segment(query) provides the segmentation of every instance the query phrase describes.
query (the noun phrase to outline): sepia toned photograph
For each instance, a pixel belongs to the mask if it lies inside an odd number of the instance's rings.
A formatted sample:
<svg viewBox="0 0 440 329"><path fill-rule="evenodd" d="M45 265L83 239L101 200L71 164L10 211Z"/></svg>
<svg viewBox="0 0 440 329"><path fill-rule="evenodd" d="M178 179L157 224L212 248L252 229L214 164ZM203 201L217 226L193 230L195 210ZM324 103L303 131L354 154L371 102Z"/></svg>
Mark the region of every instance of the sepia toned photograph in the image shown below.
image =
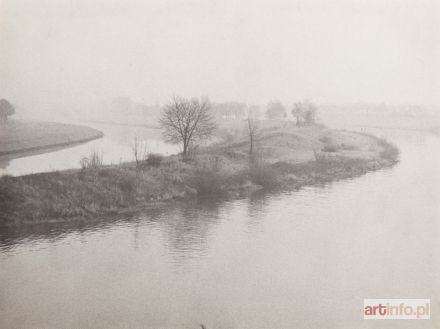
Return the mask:
<svg viewBox="0 0 440 329"><path fill-rule="evenodd" d="M440 1L431 0L0 0L0 329L440 329Z"/></svg>

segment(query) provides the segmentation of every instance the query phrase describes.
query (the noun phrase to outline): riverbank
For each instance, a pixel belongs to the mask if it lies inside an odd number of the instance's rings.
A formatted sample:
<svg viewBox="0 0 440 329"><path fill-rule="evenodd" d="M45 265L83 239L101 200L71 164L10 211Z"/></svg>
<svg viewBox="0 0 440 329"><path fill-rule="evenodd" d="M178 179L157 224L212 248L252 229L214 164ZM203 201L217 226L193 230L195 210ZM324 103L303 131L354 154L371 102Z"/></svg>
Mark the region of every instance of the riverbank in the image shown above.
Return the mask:
<svg viewBox="0 0 440 329"><path fill-rule="evenodd" d="M322 126L304 127L299 128L290 122L276 123L267 122L261 128L257 139L255 160L250 163L248 153L249 146L246 136L229 129L222 131L222 141L202 149L184 162L178 155L166 157L153 156L139 164L129 163L112 166L98 166L81 170L73 170L16 177L3 177L0 181L0 225L83 219L94 219L151 206L158 203L210 197L223 198L237 198L246 196L258 190L267 191L295 189L306 185L319 184L355 176L392 165L397 162L398 150L384 140L368 135L345 131L332 130Z"/></svg>
<svg viewBox="0 0 440 329"><path fill-rule="evenodd" d="M6 157L11 158L18 157L29 152L38 153L45 152L49 149L54 148L63 147L96 139L102 137L103 133L97 130L88 127L76 125L46 122L36 122L11 120L4 124L0 128L0 157Z"/></svg>

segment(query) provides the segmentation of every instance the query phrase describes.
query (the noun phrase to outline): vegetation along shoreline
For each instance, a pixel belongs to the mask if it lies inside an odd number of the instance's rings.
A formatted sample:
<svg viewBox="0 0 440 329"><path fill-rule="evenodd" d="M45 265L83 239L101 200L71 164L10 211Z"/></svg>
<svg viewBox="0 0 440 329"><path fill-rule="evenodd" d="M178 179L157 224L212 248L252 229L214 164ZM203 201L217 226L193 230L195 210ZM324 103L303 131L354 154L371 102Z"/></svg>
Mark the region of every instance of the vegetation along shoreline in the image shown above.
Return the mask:
<svg viewBox="0 0 440 329"><path fill-rule="evenodd" d="M398 160L398 149L383 139L367 134L330 129L315 122L316 108L309 102L296 103L292 111L295 120L291 121L276 117L280 111L280 105L275 103L269 109L269 119L261 120L250 111L246 119L238 120L214 120L210 113L211 104L206 100L176 98L164 108L160 123L165 141L182 145L182 153L165 157L161 155L147 152L143 142L135 139L133 146L133 162L105 166L102 161L103 155L95 151L80 161L82 169L76 169L14 177L6 176L0 177L0 226L11 226L30 223L76 220L94 220L154 206L166 202L186 202L190 200L208 198L225 199L246 197L258 191L267 192L297 189L306 185L321 184L336 180L358 176L365 173L394 165ZM213 138L211 145L205 142Z"/></svg>
<svg viewBox="0 0 440 329"><path fill-rule="evenodd" d="M362 134L331 130L324 127L301 128L295 136L313 133L317 139L303 140L289 153L294 153L306 143L314 143L320 138L326 141L325 137L369 140L369 156L361 156L354 150L343 150L354 146L341 143L330 149L336 151L330 152L303 149L297 154L312 153L314 158L303 161L288 158L289 152L282 146L274 143L281 138L288 144L292 137L287 134L261 137L260 144L277 151L284 149L285 157L275 158L256 164L251 164L242 151L240 142L214 145L199 150L198 155L192 159L184 159L179 155L163 157L151 153L144 161L107 166L96 163L82 169L36 174L18 177L0 177L0 226L6 226L54 221L81 220L91 220L109 215L113 215L165 202L176 202L209 197L238 198L250 195L256 191L275 191L296 189L309 185L320 184L361 175L365 173L394 165L397 161L398 153L396 147L382 139Z"/></svg>

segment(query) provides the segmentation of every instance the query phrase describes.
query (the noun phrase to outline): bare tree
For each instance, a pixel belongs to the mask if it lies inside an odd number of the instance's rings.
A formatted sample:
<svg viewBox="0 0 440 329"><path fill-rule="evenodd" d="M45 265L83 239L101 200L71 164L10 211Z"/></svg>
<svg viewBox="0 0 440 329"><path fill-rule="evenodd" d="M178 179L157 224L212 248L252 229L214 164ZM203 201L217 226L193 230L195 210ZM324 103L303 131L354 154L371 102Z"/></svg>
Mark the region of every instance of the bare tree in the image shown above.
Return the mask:
<svg viewBox="0 0 440 329"><path fill-rule="evenodd" d="M134 137L134 142L132 148L132 149L136 164L136 168L141 168L143 163L147 156L147 148L145 143L139 140L137 136Z"/></svg>
<svg viewBox="0 0 440 329"><path fill-rule="evenodd" d="M248 115L247 122L249 141L250 145L249 154L251 160L253 159L255 144L259 129L257 120L251 115Z"/></svg>
<svg viewBox="0 0 440 329"><path fill-rule="evenodd" d="M163 135L166 141L177 144L181 143L183 148L183 154L185 157L190 146L202 140L206 140L211 138L216 128L213 118L210 112L210 102L206 99L198 100L197 98L189 99L174 97L170 103L164 107L162 116L160 120L160 127L161 125Z"/></svg>

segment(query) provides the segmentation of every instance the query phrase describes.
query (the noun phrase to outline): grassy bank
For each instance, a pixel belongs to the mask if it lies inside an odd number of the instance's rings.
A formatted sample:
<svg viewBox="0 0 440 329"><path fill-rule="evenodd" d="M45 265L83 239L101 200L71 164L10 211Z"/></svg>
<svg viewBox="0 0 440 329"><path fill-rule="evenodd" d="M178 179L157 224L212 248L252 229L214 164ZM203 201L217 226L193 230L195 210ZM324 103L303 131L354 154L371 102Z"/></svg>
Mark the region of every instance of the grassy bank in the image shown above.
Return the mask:
<svg viewBox="0 0 440 329"><path fill-rule="evenodd" d="M26 152L44 151L49 148L66 146L77 143L91 140L102 137L101 132L91 128L82 126L67 124L44 122L34 122L10 120L0 126L0 156L14 157Z"/></svg>
<svg viewBox="0 0 440 329"><path fill-rule="evenodd" d="M396 148L385 141L368 135L344 131L337 131L318 126L299 128L289 123L278 124L268 123L263 126L257 140L255 160L250 163L248 153L249 146L245 135L230 127L222 132L222 141L202 149L190 159L184 161L177 155L164 158L154 156L140 164L130 163L114 166L93 166L88 169L29 175L20 177L4 177L0 179L0 224L7 225L19 224L25 222L37 222L83 218L94 218L148 206L155 203L176 200L185 200L198 197L202 198L211 196L229 198L243 197L257 190L274 190L298 188L305 185L324 183L334 180L351 177L373 170L393 165L397 160L398 153Z"/></svg>

